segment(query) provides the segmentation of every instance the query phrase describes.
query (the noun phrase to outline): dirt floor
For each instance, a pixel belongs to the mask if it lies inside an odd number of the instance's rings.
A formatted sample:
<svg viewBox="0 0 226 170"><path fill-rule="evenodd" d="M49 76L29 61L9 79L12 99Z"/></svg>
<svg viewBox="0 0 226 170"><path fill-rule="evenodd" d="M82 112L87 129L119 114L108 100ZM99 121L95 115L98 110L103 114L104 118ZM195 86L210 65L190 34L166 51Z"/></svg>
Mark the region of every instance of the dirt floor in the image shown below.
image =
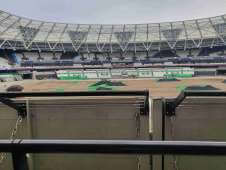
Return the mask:
<svg viewBox="0 0 226 170"><path fill-rule="evenodd" d="M193 85L203 86L210 85L221 90L222 90L226 91L226 83L222 83L226 78L226 77L195 77L197 78L181 79L180 81L170 82L159 82L156 80L145 79L115 80L111 80L114 81L120 81L127 85L125 86L115 87L112 89L117 90L143 90L147 89L152 93L150 93L152 97L175 97L185 88L189 86L195 86ZM2 90L11 85L16 84L22 85L24 87L24 91L27 92L53 91L57 91L61 92L66 91L85 91L89 90L89 86L99 81L97 80L93 80L73 81L51 80L26 80L26 81L6 83L0 85L0 87Z"/></svg>

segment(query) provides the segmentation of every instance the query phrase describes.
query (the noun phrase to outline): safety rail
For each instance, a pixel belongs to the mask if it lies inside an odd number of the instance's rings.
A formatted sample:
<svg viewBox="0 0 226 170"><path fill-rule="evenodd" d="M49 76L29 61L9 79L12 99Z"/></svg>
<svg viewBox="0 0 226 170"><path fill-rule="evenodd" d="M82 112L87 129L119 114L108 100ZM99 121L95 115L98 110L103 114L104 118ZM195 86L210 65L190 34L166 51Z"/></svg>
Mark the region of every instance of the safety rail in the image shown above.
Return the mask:
<svg viewBox="0 0 226 170"><path fill-rule="evenodd" d="M226 156L226 142L212 142L190 141L145 141L123 140L14 140L13 142L10 140L0 140L0 152L12 153L13 164L14 170L29 170L29 167L26 154L29 153L74 153L79 154L83 153L96 154L140 154L157 155L155 154L164 155L211 155L215 156L217 155Z"/></svg>

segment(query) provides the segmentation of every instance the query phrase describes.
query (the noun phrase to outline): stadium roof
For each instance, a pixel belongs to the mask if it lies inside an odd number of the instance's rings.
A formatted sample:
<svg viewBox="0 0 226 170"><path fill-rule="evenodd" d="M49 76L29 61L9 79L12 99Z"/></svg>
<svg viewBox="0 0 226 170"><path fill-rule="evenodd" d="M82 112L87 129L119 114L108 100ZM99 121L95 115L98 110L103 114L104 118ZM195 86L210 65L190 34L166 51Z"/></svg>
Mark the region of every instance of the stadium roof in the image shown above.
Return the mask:
<svg viewBox="0 0 226 170"><path fill-rule="evenodd" d="M17 16L0 10L0 48L25 49L36 49L40 50L44 49L55 50L61 50L88 51L113 51L118 49L124 51L125 51L131 48L136 52L137 49L149 50L171 49L178 49L196 48L204 46L212 46L225 45L226 29L226 15L209 18L174 22L139 24L115 25L75 24L59 23L40 21Z"/></svg>

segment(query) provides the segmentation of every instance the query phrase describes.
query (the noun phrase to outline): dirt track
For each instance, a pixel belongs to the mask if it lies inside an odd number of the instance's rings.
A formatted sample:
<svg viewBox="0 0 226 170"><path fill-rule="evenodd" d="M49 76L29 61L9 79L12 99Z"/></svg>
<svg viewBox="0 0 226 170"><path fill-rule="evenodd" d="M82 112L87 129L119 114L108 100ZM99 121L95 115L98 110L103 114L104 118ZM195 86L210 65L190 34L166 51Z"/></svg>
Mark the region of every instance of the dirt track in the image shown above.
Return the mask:
<svg viewBox="0 0 226 170"><path fill-rule="evenodd" d="M159 82L156 80L141 79L127 80L119 80L128 86L126 86L116 87L116 90L140 90L149 89L152 97L176 97L184 87L188 86L197 85L205 86L206 85L210 85L219 89L224 90L226 91L226 84L222 83L225 78L223 77L205 77L201 78L197 78L185 79L175 82ZM77 81L68 81L52 80L34 81L30 80L32 81L15 82L15 84L20 84L24 86L24 92L33 91L81 91L88 90L88 86L98 81L97 80Z"/></svg>

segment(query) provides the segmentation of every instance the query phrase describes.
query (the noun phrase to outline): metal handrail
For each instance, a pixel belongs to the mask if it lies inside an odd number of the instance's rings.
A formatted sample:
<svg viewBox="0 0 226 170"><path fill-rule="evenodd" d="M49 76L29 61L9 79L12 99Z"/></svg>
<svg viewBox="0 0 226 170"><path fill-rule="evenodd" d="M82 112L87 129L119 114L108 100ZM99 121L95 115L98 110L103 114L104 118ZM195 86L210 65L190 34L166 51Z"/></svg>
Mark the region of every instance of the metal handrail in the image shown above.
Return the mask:
<svg viewBox="0 0 226 170"><path fill-rule="evenodd" d="M8 152L12 153L13 164L14 170L29 170L28 162L26 155L28 153L74 153L81 154L79 153L100 154L145 154L176 155L210 155L217 156L215 155L226 156L226 142L218 142L184 141L145 141L123 140L14 140L13 142L10 140L0 140L0 152Z"/></svg>
<svg viewBox="0 0 226 170"><path fill-rule="evenodd" d="M226 142L214 142L192 141L145 141L123 140L14 140L13 144L12 140L0 140L0 152L13 152L36 153L86 153L117 154L162 154L197 155L226 155Z"/></svg>
<svg viewBox="0 0 226 170"><path fill-rule="evenodd" d="M6 152L39 153L82 153L105 154L165 154L170 155L174 154L179 155L226 155L226 142L217 142L195 141L146 141L124 140L14 140L12 144L11 140L0 140L0 152Z"/></svg>

